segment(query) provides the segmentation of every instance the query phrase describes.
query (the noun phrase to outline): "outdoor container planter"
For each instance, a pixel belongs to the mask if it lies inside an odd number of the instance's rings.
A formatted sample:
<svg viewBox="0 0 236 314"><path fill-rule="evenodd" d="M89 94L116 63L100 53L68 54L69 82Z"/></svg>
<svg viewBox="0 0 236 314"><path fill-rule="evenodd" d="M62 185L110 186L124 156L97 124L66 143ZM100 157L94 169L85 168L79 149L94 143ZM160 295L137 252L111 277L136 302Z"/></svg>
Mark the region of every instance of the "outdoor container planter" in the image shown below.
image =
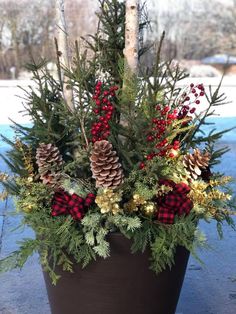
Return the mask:
<svg viewBox="0 0 236 314"><path fill-rule="evenodd" d="M63 272L61 269L57 268L56 272L61 275L61 278L56 286L52 285L50 277L44 271L44 276L47 288L52 314L62 314L66 313L75 314L121 314L174 314L177 304L187 264L189 253L184 247L178 247L175 256L175 264L171 270L167 269L158 275L149 269L149 260L150 256L149 252L131 254L130 249L131 244L129 240L125 238L120 234L114 233L109 236L109 240L111 244L111 257L108 259L100 259L96 262L92 262L87 268L83 269L79 266L74 267L74 273Z"/></svg>
<svg viewBox="0 0 236 314"><path fill-rule="evenodd" d="M206 238L197 227L199 220L216 221L218 231L221 237L223 222L235 226L230 214L236 208L231 199L230 183L232 178L214 172L214 166L228 149L217 149L216 142L223 134L214 130L207 135L204 128L208 117L214 114L214 107L225 103L225 97L220 92L220 85L213 94L211 88L208 92L201 83L192 84L180 89L176 83L186 76L178 67L162 59L161 48L164 35L160 41L152 67L138 65L137 43L131 41L139 38L137 33L148 21L140 21L140 28L133 18L140 16L135 0L123 2L116 0L100 0L99 26L97 34L84 41L90 51L80 50L77 41L71 58L64 66L58 44L55 40L58 73L56 77L48 72L45 59L37 63L33 60L27 67L32 73L34 84L25 90L24 105L32 123L28 126L13 124L16 136L12 141L3 136L10 147L6 155L2 157L11 169L10 174L1 174L0 179L5 190L3 195L14 195L16 209L22 216L22 224L29 226L35 231L36 237L22 240L19 244L19 249L0 262L0 271L23 266L29 256L38 252L46 281L51 307L54 314L174 314L190 251L196 258L199 248L206 247ZM140 48L139 57L146 50Z"/></svg>

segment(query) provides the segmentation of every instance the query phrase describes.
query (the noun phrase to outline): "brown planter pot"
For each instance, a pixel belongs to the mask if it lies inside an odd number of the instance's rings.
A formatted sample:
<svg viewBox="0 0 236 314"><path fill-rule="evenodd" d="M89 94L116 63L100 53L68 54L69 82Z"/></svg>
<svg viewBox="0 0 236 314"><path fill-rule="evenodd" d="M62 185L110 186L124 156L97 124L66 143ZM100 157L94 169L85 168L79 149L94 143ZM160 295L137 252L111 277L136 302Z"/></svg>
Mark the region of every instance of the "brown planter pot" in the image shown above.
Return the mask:
<svg viewBox="0 0 236 314"><path fill-rule="evenodd" d="M89 265L83 270L76 264L73 274L57 269L57 272L62 276L57 285L53 286L47 273L44 273L52 314L174 314L175 312L183 281L189 256L189 252L184 247L178 247L176 252L175 263L171 270L167 270L157 275L149 269L150 262L148 252L132 254L130 252L130 242L119 233L110 235L111 250L111 254L110 258L97 260Z"/></svg>

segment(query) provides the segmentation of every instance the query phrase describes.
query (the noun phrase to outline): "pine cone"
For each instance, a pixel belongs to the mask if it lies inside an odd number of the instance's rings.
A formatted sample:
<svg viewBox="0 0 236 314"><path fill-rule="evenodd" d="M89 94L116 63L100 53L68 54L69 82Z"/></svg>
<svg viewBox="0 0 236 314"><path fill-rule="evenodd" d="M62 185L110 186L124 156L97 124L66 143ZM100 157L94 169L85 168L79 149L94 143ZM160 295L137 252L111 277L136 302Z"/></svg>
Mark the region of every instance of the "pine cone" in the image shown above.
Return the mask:
<svg viewBox="0 0 236 314"><path fill-rule="evenodd" d="M199 149L194 149L194 150L193 154L188 154L184 156L183 163L186 168L190 173L193 179L197 179L201 174L203 169L206 169L208 166L210 158L210 156L209 152L202 153Z"/></svg>
<svg viewBox="0 0 236 314"><path fill-rule="evenodd" d="M48 144L40 143L38 149L37 147L36 156L36 162L38 166L38 170L40 177L44 184L49 184L54 186L58 185L61 178L61 167L63 163L63 160L58 148L53 144Z"/></svg>
<svg viewBox="0 0 236 314"><path fill-rule="evenodd" d="M119 162L119 158L116 153L117 152L112 150L112 144L105 140L95 142L93 150L90 158L91 164L91 168L93 176L96 180L96 187L103 187L116 188L122 183L124 175L123 174L123 170L121 165Z"/></svg>

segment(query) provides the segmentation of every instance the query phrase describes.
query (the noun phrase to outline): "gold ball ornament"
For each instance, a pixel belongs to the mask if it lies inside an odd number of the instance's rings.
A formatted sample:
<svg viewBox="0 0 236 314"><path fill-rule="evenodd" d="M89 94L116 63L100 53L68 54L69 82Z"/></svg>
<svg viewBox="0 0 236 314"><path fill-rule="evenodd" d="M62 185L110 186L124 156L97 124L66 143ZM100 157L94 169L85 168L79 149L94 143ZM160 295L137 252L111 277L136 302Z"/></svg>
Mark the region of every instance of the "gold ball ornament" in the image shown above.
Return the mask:
<svg viewBox="0 0 236 314"><path fill-rule="evenodd" d="M145 214L150 215L151 215L156 211L156 207L155 203L151 202L148 202L143 208L143 209L145 213Z"/></svg>
<svg viewBox="0 0 236 314"><path fill-rule="evenodd" d="M23 212L28 213L29 213L33 210L34 206L31 204L26 204L23 209Z"/></svg>

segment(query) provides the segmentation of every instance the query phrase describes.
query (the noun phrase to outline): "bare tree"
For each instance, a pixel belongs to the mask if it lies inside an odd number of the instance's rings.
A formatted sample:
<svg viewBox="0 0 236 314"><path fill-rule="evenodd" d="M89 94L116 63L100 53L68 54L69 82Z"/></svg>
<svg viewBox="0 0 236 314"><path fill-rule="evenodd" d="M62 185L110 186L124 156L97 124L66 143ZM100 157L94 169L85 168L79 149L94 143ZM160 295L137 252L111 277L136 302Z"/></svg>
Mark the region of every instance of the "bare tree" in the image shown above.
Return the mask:
<svg viewBox="0 0 236 314"><path fill-rule="evenodd" d="M48 60L55 60L55 54L54 39L58 21L58 16L56 13L56 4L58 0L0 0L0 76L5 75L9 68L13 66L18 70L26 63L30 61L29 53L36 59L40 57L44 57ZM94 17L94 13L99 5L93 0L65 0L65 17L68 22L67 34L69 34L70 42L69 47L77 39L89 33L94 33L96 29L97 24Z"/></svg>
<svg viewBox="0 0 236 314"><path fill-rule="evenodd" d="M200 59L208 55L219 53L227 53L236 54L236 26L235 22L236 18L236 1L234 0L234 5L228 5L214 0L210 1L206 0L199 1L195 0L190 1L184 0L169 0L164 3L161 1L154 1L155 5L155 10L152 10L152 19L158 19L158 27L156 30L156 36L160 38L162 32L164 29L166 33L166 37L163 48L163 54L166 58L189 59Z"/></svg>
<svg viewBox="0 0 236 314"><path fill-rule="evenodd" d="M39 0L36 2L28 0L17 1L11 0L2 0L0 3L0 19L2 24L0 36L1 34L1 60L4 64L8 64L8 68L14 66L17 74L20 68L30 59L29 55L34 55L36 59L38 56L44 56L48 58L52 55L52 50L49 44L52 39L54 20L53 5L53 0Z"/></svg>

